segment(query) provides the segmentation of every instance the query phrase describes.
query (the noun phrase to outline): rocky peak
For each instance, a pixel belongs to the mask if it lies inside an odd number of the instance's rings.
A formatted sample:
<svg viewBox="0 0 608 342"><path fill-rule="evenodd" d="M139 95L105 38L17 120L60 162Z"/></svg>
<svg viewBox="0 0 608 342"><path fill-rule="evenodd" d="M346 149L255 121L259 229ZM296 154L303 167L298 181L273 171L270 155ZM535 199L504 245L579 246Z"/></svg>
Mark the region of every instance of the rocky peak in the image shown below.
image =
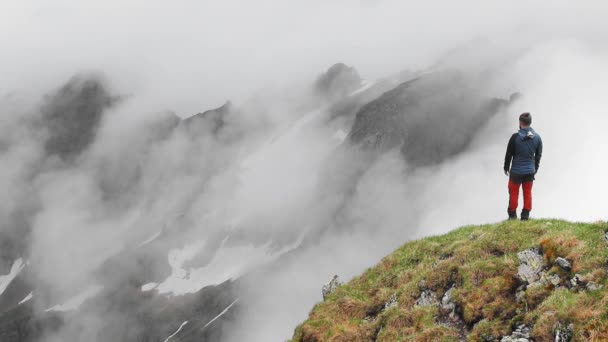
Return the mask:
<svg viewBox="0 0 608 342"><path fill-rule="evenodd" d="M315 83L315 92L325 99L331 100L335 100L350 94L361 86L362 80L355 68L347 66L343 63L337 63L332 66L324 73L318 77Z"/></svg>
<svg viewBox="0 0 608 342"><path fill-rule="evenodd" d="M205 111L201 113L196 114L182 121L182 125L186 126L191 132L198 131L202 127L207 127L213 134L217 134L226 124L226 116L230 114L233 110L233 106L231 101L226 101L223 105L217 108Z"/></svg>
<svg viewBox="0 0 608 342"><path fill-rule="evenodd" d="M41 110L43 119L43 125L47 128L49 136L45 145L47 153L58 155L64 159L69 159L79 154L90 145L93 140L104 111L118 101L119 97L111 95L103 81L97 76L80 76L74 77L53 94L47 96Z"/></svg>

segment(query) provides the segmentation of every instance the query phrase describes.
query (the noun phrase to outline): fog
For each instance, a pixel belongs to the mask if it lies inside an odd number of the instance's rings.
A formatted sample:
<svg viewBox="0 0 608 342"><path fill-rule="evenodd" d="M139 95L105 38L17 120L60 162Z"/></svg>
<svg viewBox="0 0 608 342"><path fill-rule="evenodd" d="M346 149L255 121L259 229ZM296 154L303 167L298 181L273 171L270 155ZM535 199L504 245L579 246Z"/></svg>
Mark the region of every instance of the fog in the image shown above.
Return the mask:
<svg viewBox="0 0 608 342"><path fill-rule="evenodd" d="M239 101L264 88L281 87L294 82L307 80L338 60L356 66L361 73L372 80L403 69L425 67L442 52L474 38L490 38L501 44L516 44L522 41L562 38L585 38L601 42L606 35L602 19L607 10L601 1L590 1L576 7L568 1L554 1L550 5L523 1L500 3L477 1L444 2L440 1L375 1L321 0L284 2L275 0L249 1L208 1L150 2L138 0L116 1L11 1L1 2L0 39L4 52L0 58L2 77L0 88L3 92L21 90L45 92L60 80L65 79L82 70L102 71L121 89L146 98L145 104L152 109L172 109L186 117L204 108L216 107L228 99Z"/></svg>
<svg viewBox="0 0 608 342"><path fill-rule="evenodd" d="M321 286L335 274L348 281L408 240L445 232L463 225L497 222L506 218L507 192L502 163L508 138L517 128L517 116L526 110L533 114L533 126L543 138L545 151L536 183L533 216L587 221L606 220L608 190L605 128L607 123L604 94L608 81L607 6L598 1L576 6L565 0L550 3L462 1L455 3L399 1L176 1L172 2L118 1L79 2L63 1L5 1L0 4L0 188L0 232L8 232L20 252L12 253L29 261L30 282L39 294L32 299L40 312L102 282L120 284L127 274L99 272L108 259L131 250L155 234L162 236L150 252L157 261L145 280L163 281L172 258L168 251L188 250L202 280L198 286L218 284L229 279L242 279L235 291L240 307L235 318L223 324L223 340L275 341L287 339L320 297ZM330 105L310 91L319 74L338 61L354 66L365 80L396 79L405 72L456 70L464 76L467 96L507 98L516 91L523 97L499 111L478 129L466 133L467 149L430 165L414 166L397 148L376 154L351 148L335 132L350 132L353 118L331 120ZM76 85L92 78L105 92L91 94L98 104L88 111L101 113L91 139L78 151L52 152L47 141L56 134L52 113L67 114L74 97L61 86L76 75ZM44 336L43 341L89 340L102 342L114 336L99 323L122 317L131 324L128 311L102 305L82 316L69 316L65 326ZM184 129L175 121L222 105L227 99L232 102L219 127L208 121ZM462 139L458 124L445 130L429 129L427 135L446 134L448 142ZM456 104L438 96L438 108ZM463 127L474 118L463 114Z"/></svg>

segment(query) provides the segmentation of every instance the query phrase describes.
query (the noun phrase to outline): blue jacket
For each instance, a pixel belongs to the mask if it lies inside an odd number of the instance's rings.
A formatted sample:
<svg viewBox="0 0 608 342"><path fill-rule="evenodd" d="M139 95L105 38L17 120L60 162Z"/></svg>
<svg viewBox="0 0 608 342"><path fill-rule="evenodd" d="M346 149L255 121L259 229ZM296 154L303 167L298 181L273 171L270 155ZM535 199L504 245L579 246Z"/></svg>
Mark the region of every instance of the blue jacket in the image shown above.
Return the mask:
<svg viewBox="0 0 608 342"><path fill-rule="evenodd" d="M509 171L513 174L522 175L534 175L538 171L542 155L543 145L540 135L534 131L530 126L525 128L522 128L510 138L507 148L504 165L504 170Z"/></svg>

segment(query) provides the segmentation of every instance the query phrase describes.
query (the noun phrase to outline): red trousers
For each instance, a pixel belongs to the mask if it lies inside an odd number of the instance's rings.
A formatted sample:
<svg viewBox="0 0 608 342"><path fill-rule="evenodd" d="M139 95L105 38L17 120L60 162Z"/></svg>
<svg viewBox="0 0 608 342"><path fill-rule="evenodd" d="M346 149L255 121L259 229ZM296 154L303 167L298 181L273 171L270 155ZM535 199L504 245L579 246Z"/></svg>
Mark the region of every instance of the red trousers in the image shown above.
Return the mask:
<svg viewBox="0 0 608 342"><path fill-rule="evenodd" d="M529 212L532 208L532 190L533 182L524 182L520 184L514 182L510 179L508 184L509 196L509 206L508 210L511 212L515 212L518 206L519 193L520 185L523 189L523 195L524 201L523 210Z"/></svg>

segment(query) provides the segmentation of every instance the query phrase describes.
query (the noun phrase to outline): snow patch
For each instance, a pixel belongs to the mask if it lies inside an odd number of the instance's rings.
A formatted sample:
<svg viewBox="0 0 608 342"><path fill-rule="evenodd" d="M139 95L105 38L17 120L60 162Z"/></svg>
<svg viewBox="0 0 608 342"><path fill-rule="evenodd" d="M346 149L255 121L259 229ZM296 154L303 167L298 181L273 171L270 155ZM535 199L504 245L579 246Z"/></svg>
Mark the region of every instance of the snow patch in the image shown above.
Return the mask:
<svg viewBox="0 0 608 342"><path fill-rule="evenodd" d="M30 300L33 296L33 292L30 292L29 294L18 303L18 305L20 305Z"/></svg>
<svg viewBox="0 0 608 342"><path fill-rule="evenodd" d="M155 240L161 235L162 231L159 231L144 241L139 244L138 247L141 247L145 245L150 243Z"/></svg>
<svg viewBox="0 0 608 342"><path fill-rule="evenodd" d="M235 304L239 301L239 298L238 298L229 305L221 312L215 317L206 324L201 330L205 329L205 328L211 324L216 320L222 316Z"/></svg>
<svg viewBox="0 0 608 342"><path fill-rule="evenodd" d="M145 284L141 287L141 291L145 292L148 291L155 289L159 284L154 282L150 282L150 283Z"/></svg>
<svg viewBox="0 0 608 342"><path fill-rule="evenodd" d="M23 269L25 265L22 258L19 258L13 262L11 269L7 275L4 275L0 276L0 296L7 289L10 284L19 274Z"/></svg>
<svg viewBox="0 0 608 342"><path fill-rule="evenodd" d="M184 321L176 331L166 339L165 340L164 342L168 342L168 341L179 333L186 324L188 324L188 321Z"/></svg>
<svg viewBox="0 0 608 342"><path fill-rule="evenodd" d="M103 290L103 286L99 285L93 285L88 288L84 291L77 295L71 298L63 304L54 306L45 310L46 312L53 311L69 311L77 309L80 305L86 301L86 300L95 296Z"/></svg>
<svg viewBox="0 0 608 342"><path fill-rule="evenodd" d="M253 244L225 247L228 237L217 250L212 260L205 266L198 268L191 268L187 270L183 268L185 262L192 259L205 245L204 241L188 245L181 249L171 250L169 254L169 263L172 268L172 274L156 288L160 294L182 295L188 293L194 293L207 286L220 284L228 280L235 279L251 268L271 262L287 252L295 248L301 243L301 238L295 243L277 251L271 248L271 242L259 247L251 245Z"/></svg>
<svg viewBox="0 0 608 342"><path fill-rule="evenodd" d="M349 96L353 96L361 93L367 90L376 84L376 81L371 81L365 80L362 82L363 86L362 87L356 90L349 94Z"/></svg>

